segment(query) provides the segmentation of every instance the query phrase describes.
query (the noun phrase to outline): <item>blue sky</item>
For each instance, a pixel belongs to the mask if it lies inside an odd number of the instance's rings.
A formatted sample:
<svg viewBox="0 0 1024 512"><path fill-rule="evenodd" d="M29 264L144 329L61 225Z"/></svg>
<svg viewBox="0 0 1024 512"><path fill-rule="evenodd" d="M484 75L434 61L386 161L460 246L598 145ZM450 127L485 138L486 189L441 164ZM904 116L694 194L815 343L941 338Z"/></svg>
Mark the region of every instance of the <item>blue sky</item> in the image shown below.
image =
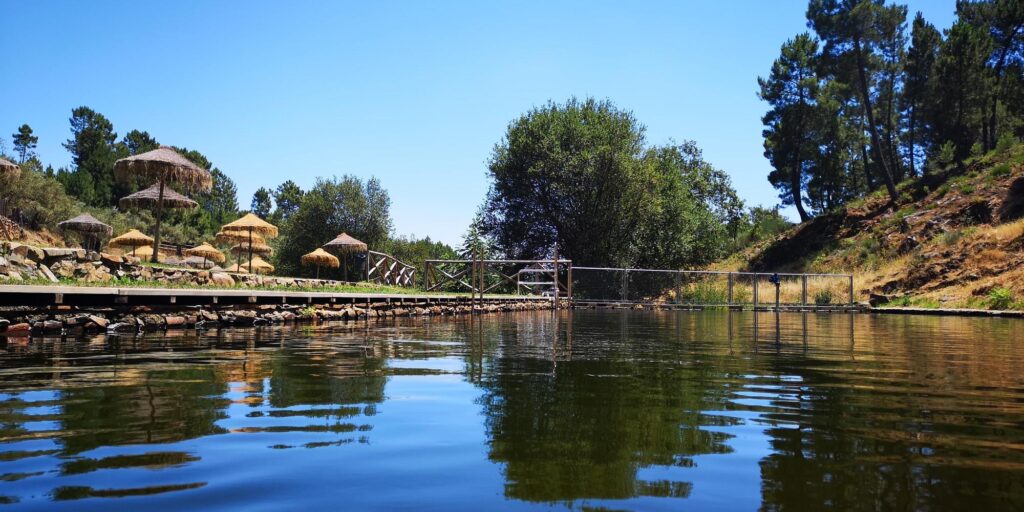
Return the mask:
<svg viewBox="0 0 1024 512"><path fill-rule="evenodd" d="M84 104L108 116L120 136L133 129L147 130L162 143L198 149L238 183L240 205L247 208L255 189L291 179L308 188L318 176L349 174L378 177L391 194L396 232L457 243L487 190L486 160L511 120L532 107L574 96L608 98L646 124L649 144L694 139L712 163L728 172L741 196L750 204L777 204L777 194L766 182L769 167L762 155L760 118L766 107L756 97L756 76L766 74L783 41L806 29L804 0L685 1L351 2L177 1L173 2L33 1L0 0L4 22L0 37L6 79L0 81L0 130L9 151L11 132L28 122L40 138L40 159L56 167L70 165L70 155L60 146L69 136L70 109ZM955 0L910 0L910 18L917 9L941 29L951 25Z"/></svg>

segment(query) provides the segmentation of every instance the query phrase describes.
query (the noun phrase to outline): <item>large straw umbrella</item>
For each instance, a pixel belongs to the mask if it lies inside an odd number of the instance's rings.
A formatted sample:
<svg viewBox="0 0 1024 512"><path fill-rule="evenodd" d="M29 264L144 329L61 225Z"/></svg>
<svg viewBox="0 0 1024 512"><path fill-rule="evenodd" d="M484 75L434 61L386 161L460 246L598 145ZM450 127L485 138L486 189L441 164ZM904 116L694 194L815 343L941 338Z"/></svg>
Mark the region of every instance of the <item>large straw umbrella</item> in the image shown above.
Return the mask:
<svg viewBox="0 0 1024 512"><path fill-rule="evenodd" d="M197 166L170 147L161 146L157 149L117 160L114 165L114 174L116 179L122 182L129 182L134 176L156 182L157 186L155 240L155 248L160 246L160 230L167 183L177 183L191 190L209 191L212 187L212 176L210 172ZM153 261L157 263L159 256L159 249L153 251Z"/></svg>
<svg viewBox="0 0 1024 512"><path fill-rule="evenodd" d="M321 265L331 268L338 268L340 264L339 259L327 252L322 248L318 248L312 252L304 255L301 258L301 263L306 266L315 265L317 269L316 274L316 278L319 279L319 273Z"/></svg>
<svg viewBox="0 0 1024 512"><path fill-rule="evenodd" d="M58 227L68 231L78 232L82 234L95 245L98 245L99 238L104 235L110 236L114 230L111 226L101 222L91 215L86 213L65 221L58 223Z"/></svg>
<svg viewBox="0 0 1024 512"><path fill-rule="evenodd" d="M340 254L344 258L343 273L343 279L347 281L348 254L353 253L364 253L368 251L368 245L343 232L337 237L323 246L328 251L335 254Z"/></svg>
<svg viewBox="0 0 1024 512"><path fill-rule="evenodd" d="M267 243L266 239L261 235L255 233L251 234L244 232L227 232L221 231L215 234L215 240L218 244L227 245L249 242L251 236L252 243L266 245Z"/></svg>
<svg viewBox="0 0 1024 512"><path fill-rule="evenodd" d="M242 242L230 248L230 252L239 256L249 254L269 255L273 253L273 248L264 243L256 242L250 244L246 242Z"/></svg>
<svg viewBox="0 0 1024 512"><path fill-rule="evenodd" d="M221 231L225 233L248 233L248 244L251 249L253 246L253 235L261 235L268 238L272 238L278 236L278 231L277 227L271 224L251 213L249 213L239 219L223 226ZM252 251L249 251L250 272L252 272L252 262L253 260Z"/></svg>
<svg viewBox="0 0 1024 512"><path fill-rule="evenodd" d="M237 263L231 266L224 270L229 272L240 273L249 273L245 266L240 263Z"/></svg>
<svg viewBox="0 0 1024 512"><path fill-rule="evenodd" d="M21 170L20 166L10 161L0 157L0 178L5 179L14 179L20 176ZM8 231L5 223L0 223L0 227L2 227L6 238L13 239ZM0 206L3 206L3 197L0 195ZM2 215L4 211L0 210L0 215ZM4 185L5 190L7 185Z"/></svg>
<svg viewBox="0 0 1024 512"><path fill-rule="evenodd" d="M131 208L136 209L143 208L147 209L156 208L160 205L160 194L159 185L154 185L126 196L119 200L119 207L123 209L127 209ZM198 207L197 202L175 191L168 186L164 187L162 202L163 208L181 209Z"/></svg>
<svg viewBox="0 0 1024 512"><path fill-rule="evenodd" d="M261 258L260 256L254 256L248 263L251 272L255 272L261 274L274 272L275 267Z"/></svg>
<svg viewBox="0 0 1024 512"><path fill-rule="evenodd" d="M132 256L136 256L137 247L152 246L154 242L153 238L146 235L135 229L133 229L112 239L107 243L111 246L124 247L132 247Z"/></svg>
<svg viewBox="0 0 1024 512"><path fill-rule="evenodd" d="M204 269L207 261L212 261L216 263L221 263L225 261L225 255L218 250L207 243L184 251L185 255L203 258Z"/></svg>

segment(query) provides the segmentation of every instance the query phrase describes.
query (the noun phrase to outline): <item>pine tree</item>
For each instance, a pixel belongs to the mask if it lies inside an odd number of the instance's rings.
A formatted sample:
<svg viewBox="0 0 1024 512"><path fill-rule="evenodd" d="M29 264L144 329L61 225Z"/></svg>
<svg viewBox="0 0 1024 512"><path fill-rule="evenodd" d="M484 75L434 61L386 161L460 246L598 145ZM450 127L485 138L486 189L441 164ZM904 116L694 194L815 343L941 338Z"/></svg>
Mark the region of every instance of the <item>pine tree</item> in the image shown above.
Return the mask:
<svg viewBox="0 0 1024 512"><path fill-rule="evenodd" d="M34 151L38 142L38 137L33 135L33 131L28 124L24 124L18 128L18 132L12 135L14 150L19 155L19 163L24 163L34 156Z"/></svg>

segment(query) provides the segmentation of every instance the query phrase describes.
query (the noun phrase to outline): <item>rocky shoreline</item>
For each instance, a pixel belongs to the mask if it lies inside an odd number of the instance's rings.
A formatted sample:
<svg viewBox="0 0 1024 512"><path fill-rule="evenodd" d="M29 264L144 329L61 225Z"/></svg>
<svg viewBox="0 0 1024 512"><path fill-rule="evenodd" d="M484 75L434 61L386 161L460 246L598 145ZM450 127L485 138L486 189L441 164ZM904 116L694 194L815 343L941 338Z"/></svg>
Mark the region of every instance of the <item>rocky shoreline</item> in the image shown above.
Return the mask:
<svg viewBox="0 0 1024 512"><path fill-rule="evenodd" d="M332 321L349 321L412 317L436 317L552 309L551 302L510 300L484 304L471 304L468 300L465 305L435 305L427 307L414 307L383 303L373 303L360 305L302 306L284 304L235 309L214 310L208 309L189 309L178 311L158 312L145 308L135 308L127 312L61 312L41 314L27 314L14 311L0 311L0 338L52 335L73 335L103 333L126 333L149 332L185 329L204 329L224 327L246 327Z"/></svg>

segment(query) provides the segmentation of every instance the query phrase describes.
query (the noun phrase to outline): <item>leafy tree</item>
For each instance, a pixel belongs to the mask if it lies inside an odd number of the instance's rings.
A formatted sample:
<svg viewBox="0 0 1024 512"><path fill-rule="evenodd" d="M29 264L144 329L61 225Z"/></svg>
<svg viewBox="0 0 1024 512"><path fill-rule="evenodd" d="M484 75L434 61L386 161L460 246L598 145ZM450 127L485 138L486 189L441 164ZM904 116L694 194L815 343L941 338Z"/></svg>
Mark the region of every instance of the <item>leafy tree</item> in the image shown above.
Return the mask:
<svg viewBox="0 0 1024 512"><path fill-rule="evenodd" d="M942 40L941 35L936 28L925 20L919 11L913 22L911 36L911 45L907 53L905 69L906 75L901 107L906 131L905 137L907 149L906 155L911 175L916 175L917 160L921 158L916 147L921 143L920 132L929 132L928 126L923 126L925 117L922 113L926 110L935 93L934 67Z"/></svg>
<svg viewBox="0 0 1024 512"><path fill-rule="evenodd" d="M82 106L74 109L70 118L72 138L64 143L64 147L72 154L74 171L57 175L66 188L89 205L98 206L112 206L116 199L114 195L113 164L117 159L125 155L126 151L115 144L117 136L110 121L102 115L87 107Z"/></svg>
<svg viewBox="0 0 1024 512"><path fill-rule="evenodd" d="M779 190L783 204L795 206L802 222L810 218L805 209L801 194L805 182L804 170L814 153L810 137L818 86L818 80L815 69L818 49L817 44L810 34L804 33L788 41L782 46L781 55L773 64L769 78L758 78L760 98L770 104L772 109L761 119L765 126L764 135L765 156L772 163L774 170L769 176L769 181Z"/></svg>
<svg viewBox="0 0 1024 512"><path fill-rule="evenodd" d="M28 124L24 124L18 128L18 132L12 135L14 150L19 156L19 163L24 163L35 154L33 151L36 147L38 142L38 137L33 135L33 131Z"/></svg>
<svg viewBox="0 0 1024 512"><path fill-rule="evenodd" d="M270 191L264 187L260 187L254 194L251 203L250 211L257 216L265 219L269 217L273 205Z"/></svg>
<svg viewBox="0 0 1024 512"><path fill-rule="evenodd" d="M123 137L122 142L126 149L129 155L136 155L159 148L159 143L147 131L132 130Z"/></svg>
<svg viewBox="0 0 1024 512"><path fill-rule="evenodd" d="M288 180L278 186L276 190L272 193L273 199L276 207L273 214L273 218L276 223L280 223L286 221L297 210L301 203L304 192L293 180Z"/></svg>
<svg viewBox="0 0 1024 512"><path fill-rule="evenodd" d="M991 40L986 32L964 21L957 21L950 29L937 58L935 66L936 82L936 97L930 117L936 139L933 144L939 145L947 141L952 143L954 150L953 159L959 163L970 155L972 146L982 139L986 94L991 78L985 65L991 50Z"/></svg>
<svg viewBox="0 0 1024 512"><path fill-rule="evenodd" d="M893 23L887 18L899 16L899 11L885 9L884 0L810 0L807 13L809 24L824 43L823 53L837 71L840 80L855 85L865 117L865 124L871 140L870 148L880 175L890 197L894 201L899 198L896 188L896 166L891 159L892 151L884 145L886 139L883 135L876 112L876 96L872 94L872 86L882 78L879 74L877 49L884 39L884 34L879 28ZM905 16L905 7L902 11Z"/></svg>
<svg viewBox="0 0 1024 512"><path fill-rule="evenodd" d="M641 263L681 266L708 259L718 252L703 250L723 240L700 238L698 230L708 225L701 220L716 216L721 224L729 224L716 203L728 186L701 158L693 143L661 148L645 148L644 129L631 114L606 101L572 99L563 104L551 103L528 112L510 124L503 140L495 147L488 165L491 183L480 228L502 254L517 259L538 259L550 256L556 243L561 255L581 265L612 266L634 266ZM679 246L687 241L701 242L698 249L686 250Z"/></svg>

